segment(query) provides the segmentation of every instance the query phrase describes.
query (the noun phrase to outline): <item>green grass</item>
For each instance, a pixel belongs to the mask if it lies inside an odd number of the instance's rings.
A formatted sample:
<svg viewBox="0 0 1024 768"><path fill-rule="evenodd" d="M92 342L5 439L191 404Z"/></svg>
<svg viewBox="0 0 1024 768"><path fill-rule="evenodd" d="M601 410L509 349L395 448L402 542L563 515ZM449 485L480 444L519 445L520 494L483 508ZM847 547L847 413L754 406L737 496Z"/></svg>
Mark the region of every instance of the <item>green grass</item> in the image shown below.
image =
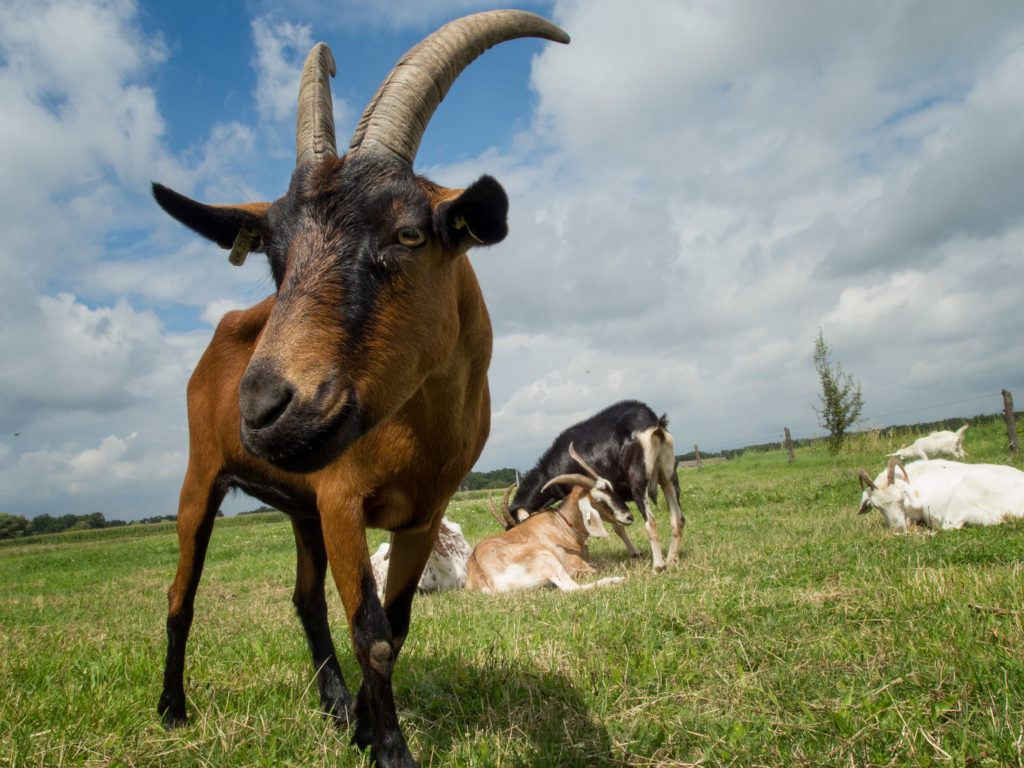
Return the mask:
<svg viewBox="0 0 1024 768"><path fill-rule="evenodd" d="M425 766L914 765L1024 766L1024 525L896 536L884 530L878 515L857 516L856 466L875 474L902 437L855 436L846 452L834 457L815 447L800 449L792 466L781 451L744 455L726 464L682 472L683 502L688 519L681 564L656 576L647 562L631 563L618 540L598 541L592 549L601 572L627 576L625 585L581 594L542 592L495 597L448 593L417 598L413 626L394 678L405 733ZM155 716L163 659L165 594L176 564L176 539L169 524L42 537L0 548L0 765L170 766L363 766L367 761L319 716L309 657L290 603L294 564L291 529L278 514L217 521L196 609L186 673L191 726L165 733ZM976 423L966 438L970 460L1009 463L1001 422ZM481 497L454 501L449 513L474 542L497 529ZM350 686L358 682L337 597L331 594L332 624ZM668 529L663 501L659 513L664 538ZM643 530L634 525L634 538L645 548Z"/></svg>

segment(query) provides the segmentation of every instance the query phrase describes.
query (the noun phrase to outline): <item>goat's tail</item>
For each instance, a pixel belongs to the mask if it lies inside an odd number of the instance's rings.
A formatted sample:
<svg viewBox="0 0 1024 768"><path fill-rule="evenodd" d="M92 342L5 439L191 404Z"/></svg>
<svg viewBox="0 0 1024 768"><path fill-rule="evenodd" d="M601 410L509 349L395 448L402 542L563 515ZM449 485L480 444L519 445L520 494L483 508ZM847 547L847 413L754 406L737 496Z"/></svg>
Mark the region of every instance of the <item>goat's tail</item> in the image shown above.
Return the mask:
<svg viewBox="0 0 1024 768"><path fill-rule="evenodd" d="M970 423L966 423L956 431L958 438L963 438L965 431L970 427Z"/></svg>
<svg viewBox="0 0 1024 768"><path fill-rule="evenodd" d="M661 415L656 425L650 431L652 447L655 453L659 450L664 443L670 442L672 438L668 430L668 425L669 421L667 413Z"/></svg>
<svg viewBox="0 0 1024 768"><path fill-rule="evenodd" d="M650 475L648 487L648 496L653 504L657 503L657 492L658 486L656 479L660 470L658 466L662 461L661 454L666 450L672 452L671 462L673 470L675 465L674 446L674 441L668 430L669 419L667 413L661 415L656 426L650 430L650 446L652 454L649 460L650 464L648 468Z"/></svg>

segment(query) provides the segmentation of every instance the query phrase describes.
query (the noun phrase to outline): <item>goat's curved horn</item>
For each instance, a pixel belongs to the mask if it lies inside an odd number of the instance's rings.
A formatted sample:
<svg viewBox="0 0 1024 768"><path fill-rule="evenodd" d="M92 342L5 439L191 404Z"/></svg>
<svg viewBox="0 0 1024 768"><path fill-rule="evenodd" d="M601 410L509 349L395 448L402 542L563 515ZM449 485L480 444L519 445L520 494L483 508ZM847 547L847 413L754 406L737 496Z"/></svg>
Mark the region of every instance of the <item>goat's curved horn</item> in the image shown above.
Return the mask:
<svg viewBox="0 0 1024 768"><path fill-rule="evenodd" d="M385 149L411 165L430 119L460 73L487 49L502 42L523 37L536 37L567 44L570 38L563 30L540 16L520 10L496 10L465 16L446 24L412 48L400 59L375 93L360 119L350 143L349 151Z"/></svg>
<svg viewBox="0 0 1024 768"><path fill-rule="evenodd" d="M487 502L490 513L501 527L507 530L513 527L511 520L507 511L507 496L505 507L501 512L495 506L493 496L488 495Z"/></svg>
<svg viewBox="0 0 1024 768"><path fill-rule="evenodd" d="M579 474L563 474L555 477L548 481L541 490L546 491L550 486L555 485L562 484L582 487L589 491L595 487L596 481L592 478Z"/></svg>
<svg viewBox="0 0 1024 768"><path fill-rule="evenodd" d="M876 491L876 487L872 479L871 479L863 468L859 468L858 475L862 490L864 487L868 487Z"/></svg>
<svg viewBox="0 0 1024 768"><path fill-rule="evenodd" d="M336 73L336 65L330 48L325 43L317 43L311 50L305 61L300 82L296 130L296 164L315 163L325 158L337 156L330 80Z"/></svg>
<svg viewBox="0 0 1024 768"><path fill-rule="evenodd" d="M517 522L510 512L510 499L513 493L517 489L518 485L514 483L505 490L503 497L501 512L506 530L516 526Z"/></svg>
<svg viewBox="0 0 1024 768"><path fill-rule="evenodd" d="M574 447L574 443L570 442L568 450L570 457L573 458L595 481L601 477L594 467L581 457Z"/></svg>
<svg viewBox="0 0 1024 768"><path fill-rule="evenodd" d="M893 484L895 477L895 467L898 466L902 471L907 482L909 482L909 476L905 467L901 460L896 457L889 458L887 469L887 480L889 485Z"/></svg>

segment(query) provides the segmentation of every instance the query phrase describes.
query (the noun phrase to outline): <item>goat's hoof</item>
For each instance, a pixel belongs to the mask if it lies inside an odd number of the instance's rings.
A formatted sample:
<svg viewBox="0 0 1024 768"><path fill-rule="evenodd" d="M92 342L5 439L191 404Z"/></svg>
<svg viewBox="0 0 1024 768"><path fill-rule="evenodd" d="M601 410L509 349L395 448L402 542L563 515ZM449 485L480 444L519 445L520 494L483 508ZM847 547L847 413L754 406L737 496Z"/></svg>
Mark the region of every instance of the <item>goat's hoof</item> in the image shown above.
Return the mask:
<svg viewBox="0 0 1024 768"><path fill-rule="evenodd" d="M353 715L354 720L350 744L356 746L360 751L364 751L372 746L372 728L368 718L363 718Z"/></svg>
<svg viewBox="0 0 1024 768"><path fill-rule="evenodd" d="M656 564L652 567L655 573L661 573L666 570L666 566L663 562L662 564Z"/></svg>
<svg viewBox="0 0 1024 768"><path fill-rule="evenodd" d="M414 760L400 732L396 731L385 735L380 745L375 745L371 751L371 757L374 764L380 768L419 768L419 764Z"/></svg>
<svg viewBox="0 0 1024 768"><path fill-rule="evenodd" d="M185 704L183 698L179 701L173 700L170 696L163 695L158 704L158 711L165 729L170 730L187 725L187 720Z"/></svg>
<svg viewBox="0 0 1024 768"><path fill-rule="evenodd" d="M179 712L173 712L169 710L162 712L162 721L163 725L166 730L173 730L188 725L187 717L183 709Z"/></svg>
<svg viewBox="0 0 1024 768"><path fill-rule="evenodd" d="M347 729L354 723L355 719L353 711L351 698L347 699L342 698L334 700L321 700L321 711L325 718L330 719L338 729Z"/></svg>

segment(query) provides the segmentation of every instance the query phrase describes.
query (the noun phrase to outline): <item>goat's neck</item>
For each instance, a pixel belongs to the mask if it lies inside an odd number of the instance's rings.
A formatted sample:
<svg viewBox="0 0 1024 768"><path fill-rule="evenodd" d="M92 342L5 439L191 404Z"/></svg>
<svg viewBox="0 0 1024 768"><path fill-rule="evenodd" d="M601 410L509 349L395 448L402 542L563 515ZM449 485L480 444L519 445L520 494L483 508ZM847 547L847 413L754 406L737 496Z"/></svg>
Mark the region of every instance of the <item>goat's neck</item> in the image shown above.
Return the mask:
<svg viewBox="0 0 1024 768"><path fill-rule="evenodd" d="M580 509L579 502L584 493L581 489L575 488L554 513L565 526L568 532L574 539L578 545L583 546L589 537Z"/></svg>

